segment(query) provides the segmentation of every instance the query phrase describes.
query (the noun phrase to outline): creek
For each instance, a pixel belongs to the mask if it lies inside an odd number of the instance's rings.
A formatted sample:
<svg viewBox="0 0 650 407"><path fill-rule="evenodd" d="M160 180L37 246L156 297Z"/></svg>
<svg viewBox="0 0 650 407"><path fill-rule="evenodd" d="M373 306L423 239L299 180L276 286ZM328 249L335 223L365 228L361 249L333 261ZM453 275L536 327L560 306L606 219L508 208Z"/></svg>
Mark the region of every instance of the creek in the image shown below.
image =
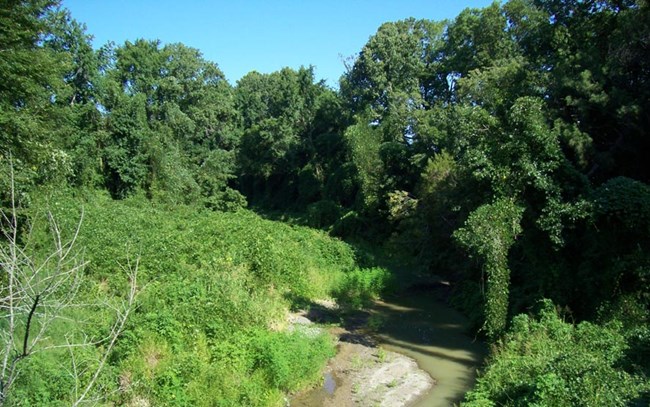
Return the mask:
<svg viewBox="0 0 650 407"><path fill-rule="evenodd" d="M464 316L436 298L430 291L407 291L405 295L386 301L380 301L375 304L373 310L383 322L379 330L377 338L380 345L384 348L413 358L421 369L427 372L436 382L435 386L414 405L414 407L447 407L459 403L467 391L473 386L476 376L476 371L480 366L486 354L485 344L467 335L468 321Z"/></svg>
<svg viewBox="0 0 650 407"><path fill-rule="evenodd" d="M426 285L413 285L408 289L402 290L398 296L375 302L370 311L370 318L376 325L374 339L381 348L405 355L415 360L420 368L428 373L436 382L433 388L410 407L447 407L459 403L465 394L474 384L477 370L480 366L487 352L484 344L468 335L468 321L464 316L441 301L436 293L436 289ZM341 384L342 378L326 373L321 387L312 390L291 401L291 406L306 407L322 406L328 399L330 406L332 394Z"/></svg>

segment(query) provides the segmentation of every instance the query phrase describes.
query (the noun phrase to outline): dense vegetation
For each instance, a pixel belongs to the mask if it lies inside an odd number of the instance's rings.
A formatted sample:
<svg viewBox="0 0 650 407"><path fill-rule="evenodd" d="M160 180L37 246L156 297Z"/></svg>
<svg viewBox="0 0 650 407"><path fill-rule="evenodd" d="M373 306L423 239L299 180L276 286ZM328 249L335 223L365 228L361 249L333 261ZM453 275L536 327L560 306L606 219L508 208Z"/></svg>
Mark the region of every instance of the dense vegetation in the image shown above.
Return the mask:
<svg viewBox="0 0 650 407"><path fill-rule="evenodd" d="M379 294L389 277L384 269L366 267L352 248L336 238L362 240L414 259L423 272L445 276L455 283L454 303L472 318L476 328L494 347L477 387L467 396L466 405L625 405L648 397L650 363L650 163L644 155L650 150L650 6L646 0L515 0L463 11L454 21L406 20L382 24L359 53L334 90L316 80L312 68L286 69L269 74L251 72L231 86L217 66L188 46L141 39L94 49L84 27L53 0L7 0L0 3L0 196L3 218L0 405L66 405L100 395L103 401L133 405L282 405L283 395L313 380L333 347L326 337L282 330L287 308L329 295L355 307ZM245 207L261 211L301 213L306 224L321 231L264 220ZM80 266L79 280L67 278ZM129 286L138 288L132 304Z"/></svg>
<svg viewBox="0 0 650 407"><path fill-rule="evenodd" d="M330 296L345 298L357 272L354 254L350 247L317 231L267 221L250 212L230 213L199 211L194 207L175 207L173 211L151 207L143 197L116 201L100 193L70 199L67 194L49 199L56 204L52 214L64 225L75 225L81 203L85 209L84 222L77 243L85 249L87 283L77 295L78 302L94 304L91 310L75 311L100 320L83 325L78 332L70 325L53 327L68 330L66 338L91 333L102 338L101 318L110 319L111 313L101 312L102 301L112 301L124 291L126 276L121 268L139 256L140 293L138 303L111 357L111 370L106 372L100 387L103 394L115 393L114 401L127 404L145 400L152 405L258 405L283 404L283 392L293 390L318 378L325 361L333 353L333 344L327 336L284 331L286 312L292 303ZM9 404L34 405L52 403L59 398L62 406L69 404L74 385L66 350L63 354L41 353L33 355L21 375L22 380L8 400ZM78 368L92 366L93 354L79 357ZM44 234L39 241L47 241L47 226L32 232Z"/></svg>

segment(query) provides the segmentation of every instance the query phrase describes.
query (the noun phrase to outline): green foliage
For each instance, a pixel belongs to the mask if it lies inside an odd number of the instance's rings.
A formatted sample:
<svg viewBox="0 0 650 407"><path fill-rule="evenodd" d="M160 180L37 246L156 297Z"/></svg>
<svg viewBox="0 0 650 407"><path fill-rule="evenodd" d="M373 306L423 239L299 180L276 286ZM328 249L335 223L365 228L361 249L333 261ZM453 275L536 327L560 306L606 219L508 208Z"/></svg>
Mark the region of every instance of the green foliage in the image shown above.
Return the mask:
<svg viewBox="0 0 650 407"><path fill-rule="evenodd" d="M316 228L322 228L332 226L340 218L341 210L340 206L335 203L335 202L327 200L323 200L312 204L307 207L307 221L310 226Z"/></svg>
<svg viewBox="0 0 650 407"><path fill-rule="evenodd" d="M498 264L506 264L508 251L519 233L521 233L521 227L519 223L522 215L523 209L515 204L512 200L502 199L490 204L482 206L470 214L464 228L459 229L455 234L458 241L469 249L473 254L482 259L487 263Z"/></svg>
<svg viewBox="0 0 650 407"><path fill-rule="evenodd" d="M456 245L450 244L450 237L454 230L461 226L470 209L477 206L477 187L465 169L459 165L452 155L446 149L429 158L422 173L414 194L418 200L417 214L416 220L423 236L418 241L409 243L412 248L419 248L418 256L432 269L439 273L449 270L457 270L467 256L461 252ZM430 250L433 246L436 250Z"/></svg>
<svg viewBox="0 0 650 407"><path fill-rule="evenodd" d="M217 342L211 342L201 335L194 338L192 346L171 351L164 341L148 339L142 344L137 353L127 361L122 375L128 374L135 387L129 397L132 402L144 399L159 405L183 405L187 403L202 406L232 406L243 405L260 406L281 405L284 393L314 382L320 377L320 372L327 359L333 355L334 348L331 339L323 334L311 337L299 332L285 333L257 329L252 331L230 331L228 336Z"/></svg>
<svg viewBox="0 0 650 407"><path fill-rule="evenodd" d="M88 194L83 201L70 197L69 191L60 190L48 199L64 230L75 221L78 206L83 203L86 218L77 243L85 248L88 280L80 295L89 302L98 295L113 298L127 282L120 277L120 266L136 255L140 256L141 291L137 308L111 356L110 365L102 377L108 383L120 383L121 389L111 399L121 403L135 403L143 400L156 405L279 405L284 394L316 381L325 362L333 353L333 345L328 336L299 331L289 333L276 330L283 326L287 309L293 302L340 295L351 303L361 304L379 295L390 277L384 269L358 271L353 250L345 244L315 230L267 221L247 211L224 213L198 210L194 207L175 206L173 217L163 208L152 207L142 195L116 202L100 194ZM33 381L20 383L17 392L29 406L42 400L66 400L74 383L59 379L46 382L53 370L68 362L65 352L50 359L35 359ZM100 336L107 322L106 310L86 309L87 327L95 326ZM34 204L33 211L46 204L39 198ZM59 330L66 331L64 325L57 325Z"/></svg>
<svg viewBox="0 0 650 407"><path fill-rule="evenodd" d="M330 199L338 202L354 200L349 191L347 195L331 193L331 188L335 182L349 183L349 174L338 171L341 162L345 160L344 142L341 134L345 119L338 96L321 82L315 82L313 67L295 70L287 68L269 74L251 72L238 81L235 91L235 101L241 115L241 125L243 132L237 156L238 168L238 186L252 203L273 209L284 208L304 210L306 206L324 199ZM325 192L325 185L330 185L330 194Z"/></svg>
<svg viewBox="0 0 650 407"><path fill-rule="evenodd" d="M159 41L138 40L134 43L127 42L118 48L105 47L99 54L104 62L103 74L97 86L97 97L105 112L99 124L101 147L100 168L106 186L115 197L123 198L143 189L150 198L167 203L188 203L201 202L212 209L231 210L244 205L244 200L233 191L231 183L235 172L235 147L238 143L237 117L231 88L216 65L204 60L199 51L180 44L171 44L161 47Z"/></svg>
<svg viewBox="0 0 650 407"><path fill-rule="evenodd" d="M618 177L609 180L598 188L594 193L595 197L594 202L596 206L595 215L611 221L619 222L625 227L631 231L637 231L643 233L641 234L650 232L650 187L644 183L623 177Z"/></svg>
<svg viewBox="0 0 650 407"><path fill-rule="evenodd" d="M495 2L484 9L466 9L449 25L445 43L445 67L448 71L456 73L462 76L474 71L493 65L495 61L506 59L514 54L516 47L506 28L508 21L499 4Z"/></svg>
<svg viewBox="0 0 650 407"><path fill-rule="evenodd" d="M629 373L620 368L627 346L619 324L611 324L601 326L587 322L575 325L562 321L551 301L545 301L536 319L523 314L514 318L512 328L497 346L486 369L480 376L476 388L466 395L464 406L573 406L578 405L601 406L626 406L637 397L640 392L649 389L647 380Z"/></svg>
<svg viewBox="0 0 650 407"><path fill-rule="evenodd" d="M330 338L326 334L321 334L315 338L311 338L298 331L289 334L283 333L262 333L254 339L252 354L255 360L253 365L263 370L268 382L274 387L287 391L294 391L307 384L312 383L319 379L321 375L320 370L328 358L334 355L334 348Z"/></svg>
<svg viewBox="0 0 650 407"><path fill-rule="evenodd" d="M345 135L351 160L356 168L360 191L355 208L366 215L385 210L389 193L399 190L412 190L426 160L425 155L415 155L416 148L431 152L431 145L421 145L423 135L415 130L422 112L439 100L445 100L447 76L440 68L440 62L437 57L443 42L444 24L425 20L410 19L383 24L363 48L350 70L341 79L341 93L355 115L355 123L346 130Z"/></svg>
<svg viewBox="0 0 650 407"><path fill-rule="evenodd" d="M302 384L332 350L326 341L267 331L282 324L282 315L290 304L333 294L356 308L378 296L390 282L384 269L359 268L352 248L313 230L264 221L242 208L248 205L304 212L310 226L330 229L333 235L385 242L384 250L417 256L418 267L463 283L454 301L484 319L483 327L492 341L508 327L508 312L517 313L544 297L570 308L577 320L602 318L612 325L566 324L544 312L538 322L518 316L472 399L473 405L520 405L621 404L641 388L616 363L649 371L647 315L650 305L650 233L649 152L650 66L646 44L650 31L650 7L647 1L512 0L462 12L455 20L442 22L410 19L382 24L355 58L336 91L315 80L313 68L285 69L270 74L248 73L232 88L218 67L191 47L143 39L93 50L89 34L55 0L14 0L0 4L0 146L0 171L13 165L18 182L17 199L37 212L50 192L64 231L70 229L83 199L87 217L80 236L87 251L89 284L82 289L83 298L114 301L125 285L118 264L139 253L146 284L137 313L112 358L102 385L117 404L188 405L281 405L283 392ZM55 369L65 355L34 357L15 397L25 405L65 402L64 390L73 387ZM510 365L511 343L529 350L542 343L529 365ZM95 309L87 316L97 337L106 329L107 313ZM0 203L6 207L8 180L0 176ZM638 357L623 358L621 336ZM37 230L36 250L44 248L46 230ZM89 363L101 349L94 349L85 358ZM93 189L107 190L117 203ZM563 358L547 359L556 350ZM619 359L602 358L610 351Z"/></svg>
<svg viewBox="0 0 650 407"><path fill-rule="evenodd" d="M360 113L368 106L380 120L390 122L395 139L400 140L405 134L406 128L410 121L413 110L422 108L426 102L431 102L444 91L446 79L435 56L442 44L444 23L412 19L383 23L361 51L350 70L343 77L341 83L342 93L352 106L355 113Z"/></svg>
<svg viewBox="0 0 650 407"><path fill-rule="evenodd" d="M389 214L388 217L390 220L397 221L407 218L413 215L417 208L418 201L409 195L408 191L395 191L388 194L388 210Z"/></svg>
<svg viewBox="0 0 650 407"><path fill-rule="evenodd" d="M592 205L591 222L582 242L587 249L582 254L577 277L585 283L578 288L585 300L580 304L580 310L593 318L603 303L616 302L618 298L635 297L641 306L650 307L650 287L649 283L650 257L650 215L648 211L650 195L650 189L647 184L623 177L618 177L610 180L594 190L591 197ZM596 274L592 270L600 270Z"/></svg>
<svg viewBox="0 0 650 407"><path fill-rule="evenodd" d="M359 182L360 192L357 198L359 207L364 211L371 212L377 209L380 197L383 168L379 153L382 140L379 132L376 127L367 123L362 116L355 125L351 126L346 130L345 137L351 153L351 160L356 169Z"/></svg>
<svg viewBox="0 0 650 407"><path fill-rule="evenodd" d="M505 330L508 314L510 279L510 271L508 267L508 253L518 234L522 232L520 221L524 210L515 204L512 200L502 199L491 204L485 205L472 212L466 222L465 226L454 233L455 238L475 256L480 260L487 274L487 283L485 313L485 329L490 339L495 339Z"/></svg>
<svg viewBox="0 0 650 407"><path fill-rule="evenodd" d="M72 376L61 367L66 365L65 354L57 353L48 355L45 353L37 354L26 360L23 369L23 374L19 376L18 381L15 385L16 390L11 392L7 401L7 405L23 406L28 407L42 405L64 406L69 398L68 390L74 385Z"/></svg>
<svg viewBox="0 0 650 407"><path fill-rule="evenodd" d="M390 287L392 278L390 272L383 268L375 267L371 268L356 269L346 274L345 275L335 295L338 301L353 308L360 308L369 305L370 302L376 299Z"/></svg>
<svg viewBox="0 0 650 407"><path fill-rule="evenodd" d="M58 1L36 0L2 2L0 6L0 40L3 56L0 61L0 76L2 80L0 87L0 144L3 156L10 156L19 163L16 172L29 183L62 182L71 171L70 154L57 142L56 131L66 123L71 110L57 104L57 100L67 99L70 92L70 84L64 79L71 67L69 53L54 49L48 45L58 37L57 27L53 26L50 16L57 14Z"/></svg>
<svg viewBox="0 0 650 407"><path fill-rule="evenodd" d="M325 182L323 195L328 199L335 200L339 202L343 206L348 207L352 207L357 196L359 187L357 180L357 174L356 166L350 162L345 162L345 163L334 168Z"/></svg>
<svg viewBox="0 0 650 407"><path fill-rule="evenodd" d="M245 175L249 175L263 179L268 179L271 175L289 168L291 161L290 152L298 145L298 136L294 130L287 124L275 118L269 118L260 121L251 127L243 136L240 152L240 165Z"/></svg>
<svg viewBox="0 0 650 407"><path fill-rule="evenodd" d="M152 136L147 125L146 116L146 102L144 94L134 96L122 96L117 104L113 109L108 124L110 132L112 136L104 150L105 170L107 174L107 187L113 196L123 198L137 189L145 187L149 161L147 139Z"/></svg>
<svg viewBox="0 0 650 407"><path fill-rule="evenodd" d="M357 212L353 211L349 211L340 217L334 224L332 228L331 235L338 236L344 238L348 237L359 236L362 232L366 226L366 221L365 223L363 219Z"/></svg>

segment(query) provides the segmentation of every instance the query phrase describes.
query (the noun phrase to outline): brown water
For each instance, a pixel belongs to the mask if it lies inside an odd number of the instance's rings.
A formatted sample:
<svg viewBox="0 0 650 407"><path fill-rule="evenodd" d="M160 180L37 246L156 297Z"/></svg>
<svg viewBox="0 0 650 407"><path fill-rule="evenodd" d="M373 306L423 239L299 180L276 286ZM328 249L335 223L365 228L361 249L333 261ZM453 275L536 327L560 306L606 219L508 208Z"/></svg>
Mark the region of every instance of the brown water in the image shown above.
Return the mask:
<svg viewBox="0 0 650 407"><path fill-rule="evenodd" d="M408 291L399 298L377 302L372 310L383 322L380 326L377 338L381 347L413 358L423 370L436 380L436 385L413 406L422 407L452 406L460 402L465 394L474 384L476 372L486 354L485 346L480 342L467 335L467 319L461 314L441 302L430 292L420 292L410 293ZM339 379L328 374L324 378L323 385L291 401L291 406L310 407L322 406L340 384Z"/></svg>
<svg viewBox="0 0 650 407"><path fill-rule="evenodd" d="M419 366L437 381L433 389L416 403L416 407L452 406L462 400L463 396L474 384L477 369L481 364L486 353L485 345L467 335L467 321L464 316L436 299L431 293L424 292L404 296L398 299L377 303L373 310L385 320L380 332L379 341L382 347L405 355L415 359Z"/></svg>

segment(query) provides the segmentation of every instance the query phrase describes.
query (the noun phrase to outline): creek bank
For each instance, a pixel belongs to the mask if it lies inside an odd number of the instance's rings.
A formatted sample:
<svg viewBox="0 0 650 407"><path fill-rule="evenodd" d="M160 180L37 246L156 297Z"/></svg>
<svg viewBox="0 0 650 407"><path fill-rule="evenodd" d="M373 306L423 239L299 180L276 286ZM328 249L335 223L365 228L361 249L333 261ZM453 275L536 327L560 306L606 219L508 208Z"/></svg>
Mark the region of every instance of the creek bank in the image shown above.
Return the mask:
<svg viewBox="0 0 650 407"><path fill-rule="evenodd" d="M294 395L289 402L292 407L313 407L318 406L333 407L370 406L401 407L411 405L434 386L435 382L428 374L419 368L415 360L399 353L393 352L380 347L366 327L371 314L367 312L357 312L346 318L343 326L331 326L328 330L337 340L337 355L329 361L323 376L322 386ZM291 315L289 319L290 325L289 329L318 329L310 328L312 320L321 323L327 323L337 318L336 309L318 304L309 311Z"/></svg>
<svg viewBox="0 0 650 407"><path fill-rule="evenodd" d="M468 335L469 325L466 318L447 304L450 288L449 284L443 281L433 281L430 277L424 281L413 282L400 290L398 296L375 302L369 310L347 314L344 319L333 304L315 305L300 315L308 320L330 325L329 332L338 338L338 353L329 363L324 373L323 386L292 396L290 405L294 407L399 405L413 407L440 407L458 404L466 392L474 385L477 370L481 365L487 353L486 345ZM401 382L395 377L382 381L373 375L380 371L388 371L388 361L393 361L395 372L407 365L420 372L426 372L428 384L424 391L417 385L412 388L406 386L391 392L400 383L418 383L419 379L409 378ZM384 395L397 398L382 399ZM376 383L382 383L377 387L372 387ZM381 398L372 399L376 394ZM410 362L397 362L403 359Z"/></svg>

